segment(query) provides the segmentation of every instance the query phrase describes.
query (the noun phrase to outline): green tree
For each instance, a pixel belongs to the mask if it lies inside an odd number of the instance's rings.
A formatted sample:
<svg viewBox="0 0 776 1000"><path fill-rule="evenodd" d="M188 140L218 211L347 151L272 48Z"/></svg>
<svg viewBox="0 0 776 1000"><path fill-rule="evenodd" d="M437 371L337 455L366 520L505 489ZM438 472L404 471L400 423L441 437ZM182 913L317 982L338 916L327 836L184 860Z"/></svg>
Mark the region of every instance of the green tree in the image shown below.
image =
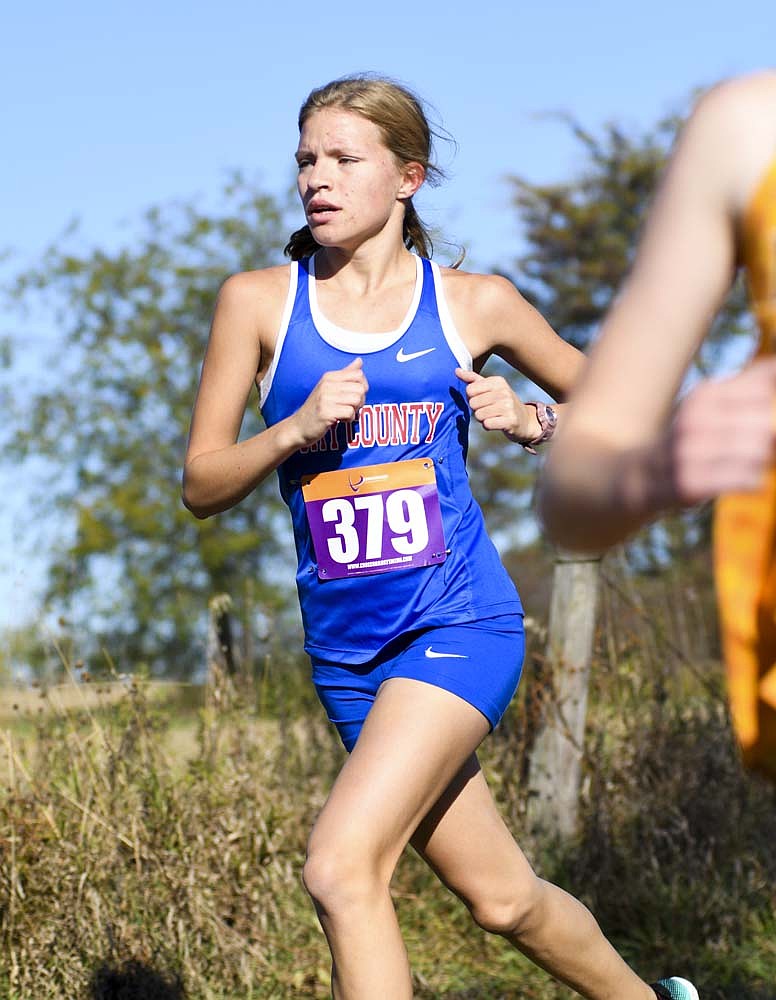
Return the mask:
<svg viewBox="0 0 776 1000"><path fill-rule="evenodd" d="M43 310L56 327L56 355L45 364L51 377L36 381L22 400L17 394L13 434L4 442L6 458L45 458L39 512L47 517L55 507L73 532L64 531L51 554L46 600L60 612L96 631L95 641L132 667L145 660L152 669L183 676L200 664L208 599L217 592L230 592L241 614L250 615L243 598L266 605L281 599L272 569L288 531L275 484L270 480L246 502L216 518L198 523L180 503L180 480L187 430L214 303L220 284L232 272L279 263L290 226L286 207L237 174L224 190L218 210L206 213L191 202L150 209L128 244L116 250L71 248L78 231L67 234L47 251L40 265L17 277L12 293L17 303ZM250 434L259 428L256 406L251 407L242 432ZM11 338L21 346L23 334Z"/></svg>
<svg viewBox="0 0 776 1000"><path fill-rule="evenodd" d="M573 175L561 182L536 184L518 176L508 177L516 225L526 246L511 270L504 272L561 336L584 351L589 347L607 309L630 269L644 217L682 118L670 115L642 134L630 135L618 125L610 122L597 133L586 130L572 115L553 115L574 137L579 157ZM530 536L531 520L528 515L537 459L526 458L519 448L496 435L475 435L470 462L470 474L489 521L510 548L523 546ZM665 520L658 529L645 535L637 555L643 566L653 567L708 536L708 511ZM751 329L741 286L735 288L694 364L698 373L711 372L723 362L729 345ZM535 391L507 367L497 361L489 363L488 372L505 373L523 399L535 396Z"/></svg>
<svg viewBox="0 0 776 1000"><path fill-rule="evenodd" d="M533 184L520 177L511 177L512 199L527 248L517 261L516 284L558 332L581 349L588 347L610 303L630 269L643 220L682 120L678 115L665 118L641 135L630 135L615 123L605 124L599 136L583 128L571 115L557 115L578 141L581 165L569 181L550 184ZM696 364L705 372L718 363L720 354L730 337L752 329L745 315L745 298L740 287L736 289L718 318Z"/></svg>
<svg viewBox="0 0 776 1000"><path fill-rule="evenodd" d="M682 119L677 115L666 117L641 134L631 135L615 123L606 124L598 134L588 131L571 115L555 115L570 131L578 144L579 164L570 180L549 184L535 184L517 176L510 178L512 201L526 248L516 262L512 280L561 336L583 350L588 349L611 302L630 270L644 218ZM752 327L742 282L737 282L695 360L690 377L715 372L743 349L742 335L751 335ZM631 552L643 568L653 568L708 539L709 509L663 520L658 528L644 533Z"/></svg>

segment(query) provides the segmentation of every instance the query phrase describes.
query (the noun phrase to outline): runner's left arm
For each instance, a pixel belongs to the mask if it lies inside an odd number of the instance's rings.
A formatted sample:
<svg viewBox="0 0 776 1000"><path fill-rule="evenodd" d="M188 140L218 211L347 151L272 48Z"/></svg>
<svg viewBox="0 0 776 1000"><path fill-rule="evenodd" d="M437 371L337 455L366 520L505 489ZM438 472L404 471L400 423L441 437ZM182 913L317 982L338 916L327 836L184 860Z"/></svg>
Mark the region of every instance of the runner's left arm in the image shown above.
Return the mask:
<svg viewBox="0 0 776 1000"><path fill-rule="evenodd" d="M554 400L564 401L584 366L584 355L558 335L536 309L528 303L511 282L499 276L449 272L447 291L456 325L474 360L474 373L457 370L458 376L467 382L467 393L474 417L488 430L501 430L511 440L522 444L536 439L542 431L535 406L525 404L503 376L481 376L480 371L490 356L497 355L540 387ZM561 423L564 406L554 407Z"/></svg>

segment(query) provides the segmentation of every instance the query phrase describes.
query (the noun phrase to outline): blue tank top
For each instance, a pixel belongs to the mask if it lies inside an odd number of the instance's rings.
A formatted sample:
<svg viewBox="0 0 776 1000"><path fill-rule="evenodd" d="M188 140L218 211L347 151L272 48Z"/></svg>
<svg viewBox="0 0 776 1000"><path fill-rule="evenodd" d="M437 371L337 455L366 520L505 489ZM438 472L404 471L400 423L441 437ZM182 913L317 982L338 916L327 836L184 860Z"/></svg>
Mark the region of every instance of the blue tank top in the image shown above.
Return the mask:
<svg viewBox="0 0 776 1000"><path fill-rule="evenodd" d="M355 422L339 424L314 445L296 452L277 468L281 495L291 511L298 561L296 579L305 633L305 650L315 656L353 665L368 661L396 636L419 628L472 621L522 610L518 594L485 530L483 515L472 495L465 466L470 415L464 384L453 373L457 366L471 370L472 359L456 331L446 306L438 266L418 256L414 297L401 327L388 333L359 333L340 329L323 317L317 303L313 257L291 263L289 291L272 364L260 386L261 412L268 427L294 413L304 403L324 372L341 369L360 355L369 386L366 401ZM444 541L444 562L338 578L322 577L302 488L305 478L343 470L357 484L363 467L427 459L432 462ZM383 562L401 564L401 557Z"/></svg>

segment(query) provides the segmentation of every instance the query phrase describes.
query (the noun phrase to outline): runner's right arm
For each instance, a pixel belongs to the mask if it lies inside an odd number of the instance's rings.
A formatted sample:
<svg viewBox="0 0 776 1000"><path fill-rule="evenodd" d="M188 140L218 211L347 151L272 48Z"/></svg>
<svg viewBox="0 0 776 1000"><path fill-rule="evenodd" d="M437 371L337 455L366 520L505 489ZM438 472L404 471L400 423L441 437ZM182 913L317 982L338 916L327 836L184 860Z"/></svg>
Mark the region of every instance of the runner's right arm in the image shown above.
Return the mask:
<svg viewBox="0 0 776 1000"><path fill-rule="evenodd" d="M282 267L234 275L225 282L219 294L193 412L183 475L183 503L200 519L230 508L243 499L295 451L320 439L337 420L352 420L363 403L368 386L359 359L339 371L325 373L302 407L291 416L245 440L237 442L251 388L269 368L288 285L288 267Z"/></svg>

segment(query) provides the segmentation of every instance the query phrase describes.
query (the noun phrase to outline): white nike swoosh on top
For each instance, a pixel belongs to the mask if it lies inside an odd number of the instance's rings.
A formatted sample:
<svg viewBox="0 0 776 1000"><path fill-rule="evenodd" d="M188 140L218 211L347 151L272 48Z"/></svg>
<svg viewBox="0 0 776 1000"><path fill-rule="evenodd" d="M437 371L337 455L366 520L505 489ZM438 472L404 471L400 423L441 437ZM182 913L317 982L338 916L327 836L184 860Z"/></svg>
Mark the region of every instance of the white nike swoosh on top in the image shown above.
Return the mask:
<svg viewBox="0 0 776 1000"><path fill-rule="evenodd" d="M402 346L396 354L396 360L399 362L406 362L423 356L434 351L436 348L434 347L414 352L405 353Z"/></svg>
<svg viewBox="0 0 776 1000"><path fill-rule="evenodd" d="M461 654L454 654L434 651L430 645L425 651L425 658L468 658L468 656Z"/></svg>

